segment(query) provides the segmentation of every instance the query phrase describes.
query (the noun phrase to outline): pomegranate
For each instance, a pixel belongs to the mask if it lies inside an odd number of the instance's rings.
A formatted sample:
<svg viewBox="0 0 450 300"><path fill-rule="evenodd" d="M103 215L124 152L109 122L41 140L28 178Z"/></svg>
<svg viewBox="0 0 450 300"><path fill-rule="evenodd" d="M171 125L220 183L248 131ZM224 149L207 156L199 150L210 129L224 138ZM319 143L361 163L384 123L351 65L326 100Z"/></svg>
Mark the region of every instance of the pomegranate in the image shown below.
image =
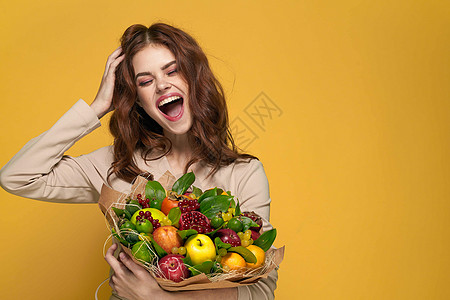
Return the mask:
<svg viewBox="0 0 450 300"><path fill-rule="evenodd" d="M262 218L257 214L253 211L249 212L243 212L242 215L251 219L259 225L258 227L250 227L250 230L258 232L260 232L260 231L262 227Z"/></svg>
<svg viewBox="0 0 450 300"><path fill-rule="evenodd" d="M178 202L178 206L180 209L182 213L188 212L192 211L197 210L201 207L196 199L187 199L187 198Z"/></svg>
<svg viewBox="0 0 450 300"><path fill-rule="evenodd" d="M197 231L198 233L202 234L207 233L212 231L212 230L209 219L204 215L201 213L197 211L192 211L188 212L182 213L179 221L180 228L178 229L182 230L193 229Z"/></svg>
<svg viewBox="0 0 450 300"><path fill-rule="evenodd" d="M221 229L217 231L216 236L218 236L221 240L222 242L227 243L233 246L234 247L241 246L241 241L239 237L236 232L231 229Z"/></svg>

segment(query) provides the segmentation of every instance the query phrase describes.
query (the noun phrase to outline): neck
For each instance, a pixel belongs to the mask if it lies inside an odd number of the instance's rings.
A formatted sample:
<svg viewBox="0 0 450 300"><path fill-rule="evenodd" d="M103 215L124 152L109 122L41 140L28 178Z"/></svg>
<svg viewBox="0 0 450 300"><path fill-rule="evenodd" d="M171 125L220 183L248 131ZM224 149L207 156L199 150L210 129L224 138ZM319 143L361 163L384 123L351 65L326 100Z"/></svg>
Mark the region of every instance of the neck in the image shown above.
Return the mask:
<svg viewBox="0 0 450 300"><path fill-rule="evenodd" d="M167 158L176 165L184 168L187 162L192 156L192 147L191 147L188 134L179 135L175 135L170 133L164 132L164 136L168 138L172 142L172 147L171 151L167 154Z"/></svg>

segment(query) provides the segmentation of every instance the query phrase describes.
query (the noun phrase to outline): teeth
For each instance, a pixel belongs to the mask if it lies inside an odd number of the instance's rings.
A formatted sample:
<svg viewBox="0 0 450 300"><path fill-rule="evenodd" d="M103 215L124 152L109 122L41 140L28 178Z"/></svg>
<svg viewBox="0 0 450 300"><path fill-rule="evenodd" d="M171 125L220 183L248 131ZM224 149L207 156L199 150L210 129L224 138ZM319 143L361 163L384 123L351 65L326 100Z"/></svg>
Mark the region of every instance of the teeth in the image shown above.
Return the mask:
<svg viewBox="0 0 450 300"><path fill-rule="evenodd" d="M160 107L166 104L176 100L181 99L181 97L179 96L174 96L167 98L160 102L158 106Z"/></svg>

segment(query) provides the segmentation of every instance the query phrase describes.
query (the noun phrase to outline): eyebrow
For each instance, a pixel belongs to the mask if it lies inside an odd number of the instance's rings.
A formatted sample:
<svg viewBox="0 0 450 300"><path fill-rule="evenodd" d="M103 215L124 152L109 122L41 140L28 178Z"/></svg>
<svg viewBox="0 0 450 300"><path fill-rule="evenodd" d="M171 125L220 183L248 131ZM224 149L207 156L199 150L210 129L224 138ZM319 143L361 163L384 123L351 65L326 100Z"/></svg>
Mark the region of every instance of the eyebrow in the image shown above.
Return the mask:
<svg viewBox="0 0 450 300"><path fill-rule="evenodd" d="M150 75L154 75L150 72L141 72L137 74L136 73L135 80L136 81L138 77L143 76ZM176 61L174 60L166 64L162 67L161 66L161 70L165 70L166 69L172 65L176 63Z"/></svg>

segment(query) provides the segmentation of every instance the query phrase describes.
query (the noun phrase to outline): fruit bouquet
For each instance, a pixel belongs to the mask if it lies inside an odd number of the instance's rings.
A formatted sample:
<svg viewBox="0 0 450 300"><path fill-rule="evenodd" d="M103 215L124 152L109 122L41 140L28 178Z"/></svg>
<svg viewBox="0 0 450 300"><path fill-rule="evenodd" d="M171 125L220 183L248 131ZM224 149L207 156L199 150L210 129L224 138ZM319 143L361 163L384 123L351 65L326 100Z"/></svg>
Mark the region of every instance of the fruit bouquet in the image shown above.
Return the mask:
<svg viewBox="0 0 450 300"><path fill-rule="evenodd" d="M203 191L192 185L196 177L192 172L185 174L172 184L175 179L168 171L157 181L148 181L142 177L137 178L129 195L115 191L104 185L100 197L99 204L108 221L112 236L121 244L122 248L134 261L147 269L156 279L163 289L171 291L235 287L242 284L251 284L265 277L282 262L285 248L270 249L276 237L276 228L262 233L262 218L255 213L241 211L239 203L231 193L216 187Z"/></svg>

